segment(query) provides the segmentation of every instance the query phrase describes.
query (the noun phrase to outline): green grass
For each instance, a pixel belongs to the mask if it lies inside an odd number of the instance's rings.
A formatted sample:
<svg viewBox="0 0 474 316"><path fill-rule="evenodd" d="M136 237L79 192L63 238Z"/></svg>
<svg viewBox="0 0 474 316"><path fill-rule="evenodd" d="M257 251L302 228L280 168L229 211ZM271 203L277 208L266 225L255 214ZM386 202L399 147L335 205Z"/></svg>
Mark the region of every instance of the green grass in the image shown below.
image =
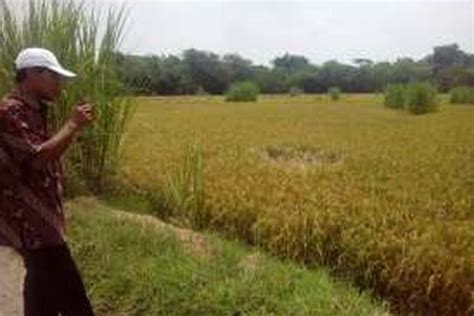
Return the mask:
<svg viewBox="0 0 474 316"><path fill-rule="evenodd" d="M249 249L237 243L224 241L210 235L204 237L211 250L204 254L188 249L171 228L161 228L116 216L112 209L92 199L78 199L67 204L70 224L70 242L94 304L101 314L114 315L303 315L386 315L381 303L375 303L366 295L331 278L326 271L319 269L310 271L291 263L282 262Z"/></svg>

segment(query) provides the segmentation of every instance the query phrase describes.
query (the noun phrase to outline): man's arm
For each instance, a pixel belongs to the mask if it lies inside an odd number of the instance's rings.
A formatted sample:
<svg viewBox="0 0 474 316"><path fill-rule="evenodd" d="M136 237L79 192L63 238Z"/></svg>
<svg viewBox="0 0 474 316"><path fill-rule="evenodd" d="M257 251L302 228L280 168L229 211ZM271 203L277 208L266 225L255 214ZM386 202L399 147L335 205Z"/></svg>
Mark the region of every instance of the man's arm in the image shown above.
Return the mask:
<svg viewBox="0 0 474 316"><path fill-rule="evenodd" d="M88 104L84 104L76 107L71 117L56 134L47 141L41 144L38 149L37 153L30 162L30 165L35 169L41 169L50 161L59 159L74 139L75 135L85 126L93 120L92 107Z"/></svg>

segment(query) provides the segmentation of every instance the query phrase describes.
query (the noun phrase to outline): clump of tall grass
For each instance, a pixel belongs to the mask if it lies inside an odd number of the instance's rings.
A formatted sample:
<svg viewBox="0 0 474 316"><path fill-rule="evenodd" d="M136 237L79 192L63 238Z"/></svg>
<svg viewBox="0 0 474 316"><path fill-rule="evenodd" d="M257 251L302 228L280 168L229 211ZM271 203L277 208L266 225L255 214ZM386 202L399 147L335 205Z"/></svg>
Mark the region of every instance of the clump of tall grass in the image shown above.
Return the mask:
<svg viewBox="0 0 474 316"><path fill-rule="evenodd" d="M199 86L195 92L195 95L198 96L209 96L210 94L201 86Z"/></svg>
<svg viewBox="0 0 474 316"><path fill-rule="evenodd" d="M69 115L77 102L85 100L93 104L96 118L94 125L83 133L69 151L65 163L69 173L80 177L73 180L75 186L94 191L99 191L105 188L109 176L115 172L118 161L120 145L126 124L132 113L133 106L130 99L125 96L125 91L118 77L116 63L116 56L121 40L126 19L126 13L123 7L119 9L109 8L107 14L103 16L97 8L87 6L85 2L70 0L31 0L25 4L24 10L17 10L18 3L7 0L0 0L0 93L4 93L14 85L13 62L18 52L27 47L43 47L52 50L64 65L77 73L78 77L69 83L58 102L50 111L50 126L53 131L59 128Z"/></svg>
<svg viewBox="0 0 474 316"><path fill-rule="evenodd" d="M161 212L165 212L164 216L169 216L189 226L199 226L202 224L201 215L204 209L205 196L203 178L203 160L201 147L196 144L186 148L183 159L178 168L174 173L168 173L166 181L162 188L152 202L155 208Z"/></svg>
<svg viewBox="0 0 474 316"><path fill-rule="evenodd" d="M455 87L457 88L453 88L450 92L450 103L453 104L474 104L474 88L472 87Z"/></svg>
<svg viewBox="0 0 474 316"><path fill-rule="evenodd" d="M409 112L413 114L423 114L436 111L437 107L437 93L435 89L428 83L412 83L407 86L405 98L406 102L406 107Z"/></svg>
<svg viewBox="0 0 474 316"><path fill-rule="evenodd" d="M253 102L257 101L259 93L259 88L255 83L251 82L240 82L232 85L226 94L225 100L229 102Z"/></svg>
<svg viewBox="0 0 474 316"><path fill-rule="evenodd" d="M304 94L304 92L301 88L294 86L290 88L289 93L291 97L294 97L299 96L303 94Z"/></svg>
<svg viewBox="0 0 474 316"><path fill-rule="evenodd" d="M389 84L386 88L384 94L385 100L384 98L384 103L386 107L396 109L402 109L404 108L405 100L405 86L401 84Z"/></svg>
<svg viewBox="0 0 474 316"><path fill-rule="evenodd" d="M330 97L332 101L338 101L341 97L341 89L338 87L330 87L328 90L329 97Z"/></svg>
<svg viewBox="0 0 474 316"><path fill-rule="evenodd" d="M436 111L437 107L437 93L435 88L431 84L424 82L415 82L407 85L397 84L391 84L386 87L384 97L384 103L386 107L396 109L404 109L413 114L423 114Z"/></svg>

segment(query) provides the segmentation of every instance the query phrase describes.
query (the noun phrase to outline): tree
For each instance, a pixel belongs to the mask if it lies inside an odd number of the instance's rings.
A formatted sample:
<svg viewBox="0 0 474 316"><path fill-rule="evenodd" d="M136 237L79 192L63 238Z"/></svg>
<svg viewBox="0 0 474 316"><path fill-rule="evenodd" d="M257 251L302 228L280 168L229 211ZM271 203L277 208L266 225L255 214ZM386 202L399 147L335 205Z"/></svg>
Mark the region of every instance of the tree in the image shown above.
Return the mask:
<svg viewBox="0 0 474 316"><path fill-rule="evenodd" d="M198 87L202 87L207 92L214 94L222 94L227 88L230 82L229 75L220 59L218 55L212 53L190 49L183 52L183 61L192 83L196 91Z"/></svg>
<svg viewBox="0 0 474 316"><path fill-rule="evenodd" d="M340 87L344 91L354 91L353 86L354 79L356 78L357 72L357 68L352 66L340 63L335 60L325 62L319 70L319 77L322 83L323 91L327 91L331 87L335 86Z"/></svg>
<svg viewBox="0 0 474 316"><path fill-rule="evenodd" d="M310 64L307 58L303 56L291 55L287 53L284 56L275 58L272 62L274 68L277 68L286 72L287 75L291 75L297 73L295 72L304 71Z"/></svg>
<svg viewBox="0 0 474 316"><path fill-rule="evenodd" d="M370 92L376 90L374 79L375 78L373 68L373 62L369 59L359 58L354 60L354 64L355 62L358 66L358 70L355 76L355 79L352 85L352 89L358 92L366 92L364 93Z"/></svg>
<svg viewBox="0 0 474 316"><path fill-rule="evenodd" d="M274 59L271 66L253 65L252 61L237 54L227 54L221 57L214 53L192 49L184 51L181 57L175 56L142 56L115 54L121 70L120 76L131 93L160 94L193 94L200 90L215 94L222 94L233 82L250 81L257 83L262 93L287 93L291 88L300 89L307 93L325 93L329 87L337 86L346 92L382 92L388 84L394 83L407 84L411 82L426 81L436 85L443 92L460 85L474 86L474 55L465 53L456 44L434 47L434 52L419 60L408 58L399 58L394 63L384 62L375 63L368 58L358 58L353 60L353 65L341 63L335 60L331 60L320 65L313 64L304 56L285 54Z"/></svg>
<svg viewBox="0 0 474 316"><path fill-rule="evenodd" d="M159 94L168 94L173 95L194 93L193 89L195 88L187 74L185 66L182 61L179 57L173 55L169 55L163 59L161 63L163 71L160 77L158 90L156 92Z"/></svg>
<svg viewBox="0 0 474 316"><path fill-rule="evenodd" d="M436 79L440 90L444 92L458 84L462 84L464 75L463 68L473 64L474 61L471 54L469 55L460 50L458 44L449 44L451 45L438 46L434 48L432 57L433 75ZM470 79L466 80L470 82Z"/></svg>
<svg viewBox="0 0 474 316"><path fill-rule="evenodd" d="M460 47L456 44L449 44L451 45L438 46L434 48L432 59L433 64L436 70L447 68L454 65L464 65L467 63L468 59L465 53L458 48Z"/></svg>
<svg viewBox="0 0 474 316"><path fill-rule="evenodd" d="M394 83L401 83L405 84L410 82L419 81L424 81L429 79L433 70L429 64L420 62L416 62L410 58L400 58L391 66L389 82Z"/></svg>
<svg viewBox="0 0 474 316"><path fill-rule="evenodd" d="M252 80L253 78L252 65L252 61L247 59L243 58L237 54L227 54L223 56L222 61L228 73L230 83L231 82L237 82L241 81Z"/></svg>

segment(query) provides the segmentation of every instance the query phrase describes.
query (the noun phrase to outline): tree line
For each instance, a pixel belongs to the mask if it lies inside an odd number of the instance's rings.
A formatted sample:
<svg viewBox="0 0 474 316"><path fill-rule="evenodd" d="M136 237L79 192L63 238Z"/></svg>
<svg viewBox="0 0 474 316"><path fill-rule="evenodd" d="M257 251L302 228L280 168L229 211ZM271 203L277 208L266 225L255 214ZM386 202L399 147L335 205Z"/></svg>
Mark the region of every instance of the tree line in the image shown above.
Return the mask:
<svg viewBox="0 0 474 316"><path fill-rule="evenodd" d="M128 90L135 94L166 95L201 94L224 94L233 82L250 81L256 83L262 93L285 93L296 90L307 93L326 93L330 87L339 87L343 92L364 93L382 92L387 84L394 83L405 84L410 82L427 81L437 87L440 92L446 92L457 86L474 86L474 55L461 50L457 44L434 47L433 51L420 60L409 58L399 58L394 62L374 62L369 59L354 59L352 65L331 60L319 65L313 64L304 56L288 54L273 59L270 67L255 64L250 60L236 54L228 54L220 56L215 53L193 49L186 50L180 55L149 55L143 56L118 53L116 57L121 78Z"/></svg>

